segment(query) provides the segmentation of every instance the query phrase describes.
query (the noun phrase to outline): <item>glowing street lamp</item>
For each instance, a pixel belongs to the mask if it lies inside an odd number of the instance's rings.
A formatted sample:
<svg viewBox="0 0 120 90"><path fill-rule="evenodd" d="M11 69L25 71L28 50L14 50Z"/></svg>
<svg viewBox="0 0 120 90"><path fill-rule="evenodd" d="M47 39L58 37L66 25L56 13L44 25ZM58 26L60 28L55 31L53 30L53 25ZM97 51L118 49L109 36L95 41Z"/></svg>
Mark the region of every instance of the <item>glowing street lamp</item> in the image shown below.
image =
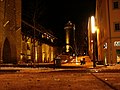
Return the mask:
<svg viewBox="0 0 120 90"><path fill-rule="evenodd" d="M96 30L95 27L95 20L94 16L91 16L91 29L93 34L94 34Z"/></svg>
<svg viewBox="0 0 120 90"><path fill-rule="evenodd" d="M95 50L95 30L96 32L95 24L95 20L94 16L91 16L91 27L93 38L93 67L96 67L96 62L95 59L96 61Z"/></svg>

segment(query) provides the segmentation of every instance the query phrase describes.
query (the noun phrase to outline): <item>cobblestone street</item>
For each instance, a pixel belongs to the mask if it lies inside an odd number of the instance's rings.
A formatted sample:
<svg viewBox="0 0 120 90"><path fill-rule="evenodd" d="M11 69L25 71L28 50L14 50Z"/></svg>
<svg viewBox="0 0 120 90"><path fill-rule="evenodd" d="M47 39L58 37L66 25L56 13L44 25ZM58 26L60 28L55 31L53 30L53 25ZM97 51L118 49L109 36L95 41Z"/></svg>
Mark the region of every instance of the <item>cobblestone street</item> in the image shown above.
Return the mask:
<svg viewBox="0 0 120 90"><path fill-rule="evenodd" d="M13 72L4 72L0 73L0 90L119 90L120 88L120 82L119 77L120 79L120 73L116 72L106 72L108 73L103 72L99 72L100 69L89 69L89 70L85 68L78 68L66 69L62 69L44 68L15 68L13 69L18 69L21 71ZM109 66L108 70L110 68ZM8 68L3 68L6 69Z"/></svg>

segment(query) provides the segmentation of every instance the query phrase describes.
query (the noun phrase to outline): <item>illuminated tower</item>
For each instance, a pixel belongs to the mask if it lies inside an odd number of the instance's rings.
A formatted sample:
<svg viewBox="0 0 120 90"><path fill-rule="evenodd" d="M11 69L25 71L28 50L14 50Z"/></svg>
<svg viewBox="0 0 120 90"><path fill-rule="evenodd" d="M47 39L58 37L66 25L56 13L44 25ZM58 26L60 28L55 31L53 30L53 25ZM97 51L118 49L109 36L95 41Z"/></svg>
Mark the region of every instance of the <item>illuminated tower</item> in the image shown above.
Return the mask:
<svg viewBox="0 0 120 90"><path fill-rule="evenodd" d="M65 25L64 29L66 33L66 52L69 53L70 52L70 48L72 48L72 45L71 47L73 40L73 23L72 25L71 21L67 21L69 22Z"/></svg>

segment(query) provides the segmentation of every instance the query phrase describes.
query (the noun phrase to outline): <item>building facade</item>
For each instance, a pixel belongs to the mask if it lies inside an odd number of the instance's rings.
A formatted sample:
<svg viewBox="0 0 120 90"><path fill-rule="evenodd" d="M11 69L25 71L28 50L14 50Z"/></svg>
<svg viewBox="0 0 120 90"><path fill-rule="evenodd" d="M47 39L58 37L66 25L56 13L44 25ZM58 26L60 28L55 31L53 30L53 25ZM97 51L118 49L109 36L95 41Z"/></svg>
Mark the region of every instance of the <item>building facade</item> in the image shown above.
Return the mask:
<svg viewBox="0 0 120 90"><path fill-rule="evenodd" d="M57 38L55 37L50 33L46 30L45 29L45 28L41 26L36 23L34 28L34 24L32 23L27 22L23 20L22 21L22 29L21 31L22 35L21 42L22 40L21 44L21 48L20 57L19 63L48 63L52 62L55 57L58 53L56 48L58 48L55 46L56 40Z"/></svg>
<svg viewBox="0 0 120 90"><path fill-rule="evenodd" d="M19 0L0 0L0 59L1 63L16 63L17 61L18 58L19 60L19 55L21 47L20 46L20 38L21 34L20 36L21 28L21 1Z"/></svg>
<svg viewBox="0 0 120 90"><path fill-rule="evenodd" d="M95 18L97 30L97 38L98 54L98 60L103 61L104 64L106 65L115 64L120 62L120 0L96 0L96 13Z"/></svg>
<svg viewBox="0 0 120 90"><path fill-rule="evenodd" d="M89 16L88 21L88 52L89 56L91 59L92 61L93 57L93 41L92 36L91 23L91 18Z"/></svg>
<svg viewBox="0 0 120 90"><path fill-rule="evenodd" d="M38 27L38 25L35 26L28 23L22 20L21 13L22 12L21 7L21 0L0 0L0 63L8 64L9 63L15 64L22 63L35 62L37 63L52 62L54 57L55 57L55 54L57 54L56 49L54 44L56 39L51 33L47 32L47 30L43 30L43 27L42 29Z"/></svg>

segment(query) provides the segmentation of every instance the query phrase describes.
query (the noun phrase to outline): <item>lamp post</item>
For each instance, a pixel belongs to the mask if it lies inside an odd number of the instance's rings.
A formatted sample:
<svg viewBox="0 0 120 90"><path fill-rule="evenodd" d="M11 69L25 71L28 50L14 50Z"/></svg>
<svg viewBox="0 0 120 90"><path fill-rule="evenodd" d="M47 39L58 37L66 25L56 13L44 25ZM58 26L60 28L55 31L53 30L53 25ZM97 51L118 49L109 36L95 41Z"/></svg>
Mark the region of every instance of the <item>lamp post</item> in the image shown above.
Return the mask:
<svg viewBox="0 0 120 90"><path fill-rule="evenodd" d="M95 36L96 31L95 24L95 20L94 16L91 16L91 28L92 32L93 44L93 66L95 69L96 65L96 60L95 62L96 58L96 54L94 53L96 53L95 46L95 41L96 39L95 38L96 34Z"/></svg>
<svg viewBox="0 0 120 90"><path fill-rule="evenodd" d="M74 44L75 53L76 59L76 65L77 63L77 59L78 61L77 57L78 53L77 52L77 48L75 34L76 36L75 31L75 24L73 24L73 32Z"/></svg>

